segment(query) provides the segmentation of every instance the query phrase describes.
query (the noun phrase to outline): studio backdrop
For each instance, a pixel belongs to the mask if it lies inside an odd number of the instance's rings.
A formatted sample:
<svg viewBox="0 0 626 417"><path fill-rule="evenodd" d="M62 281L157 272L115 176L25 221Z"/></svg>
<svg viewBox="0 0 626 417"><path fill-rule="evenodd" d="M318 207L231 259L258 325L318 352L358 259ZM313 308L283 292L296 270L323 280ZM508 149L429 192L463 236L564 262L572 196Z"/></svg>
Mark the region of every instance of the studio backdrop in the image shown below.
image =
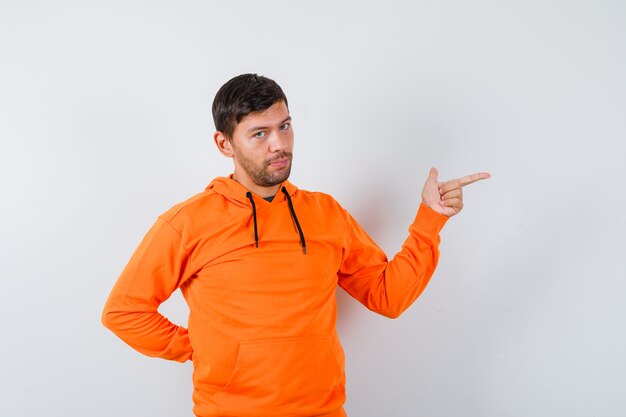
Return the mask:
<svg viewBox="0 0 626 417"><path fill-rule="evenodd" d="M159 214L204 189L214 177L232 173L232 161L220 156L213 142L212 100L220 85L237 74L255 72L276 80L287 94L296 137L291 181L302 189L329 192L353 215L391 258L401 247L420 201L420 192L431 166L437 167L443 180L485 170L494 177L465 188L465 209L442 229L440 265L425 292L399 319L389 320L365 309L342 290L338 290L338 330L347 356L347 411L350 417L483 417L626 416L626 216L624 146L626 132L626 4L622 1L282 1L4 1L0 1L0 309L3 327L0 349L0 415L8 417L55 416L127 417L192 416L191 366L142 356L101 326L100 317L107 296L130 256ZM178 291L159 310L174 322L186 325L188 310Z"/></svg>

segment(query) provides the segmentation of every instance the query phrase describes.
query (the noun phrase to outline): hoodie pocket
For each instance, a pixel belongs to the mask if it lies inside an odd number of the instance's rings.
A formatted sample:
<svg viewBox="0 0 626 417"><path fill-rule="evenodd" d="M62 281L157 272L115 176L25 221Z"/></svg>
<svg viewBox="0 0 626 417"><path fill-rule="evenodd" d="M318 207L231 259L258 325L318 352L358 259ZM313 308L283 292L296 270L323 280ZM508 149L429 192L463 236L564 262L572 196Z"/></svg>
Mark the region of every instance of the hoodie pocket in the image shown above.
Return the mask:
<svg viewBox="0 0 626 417"><path fill-rule="evenodd" d="M342 349L336 336L292 339L286 339L252 342L240 342L239 350L236 364L229 380L218 396L219 410L225 415L258 415L250 412L266 415L272 412L287 412L296 410L305 414L309 412L314 414L326 409L331 410L337 408L343 403L345 395L344 357Z"/></svg>

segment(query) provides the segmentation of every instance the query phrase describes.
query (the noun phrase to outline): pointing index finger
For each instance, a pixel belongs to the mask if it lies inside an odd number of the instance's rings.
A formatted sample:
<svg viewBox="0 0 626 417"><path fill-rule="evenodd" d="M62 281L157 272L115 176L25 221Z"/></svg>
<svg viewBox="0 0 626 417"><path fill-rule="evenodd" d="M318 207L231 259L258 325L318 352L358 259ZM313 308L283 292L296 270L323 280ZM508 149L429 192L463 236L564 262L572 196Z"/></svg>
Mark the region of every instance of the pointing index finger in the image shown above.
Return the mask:
<svg viewBox="0 0 626 417"><path fill-rule="evenodd" d="M461 186L466 186L480 180L491 178L491 174L486 172L479 172L481 173L477 173L459 178L458 181Z"/></svg>

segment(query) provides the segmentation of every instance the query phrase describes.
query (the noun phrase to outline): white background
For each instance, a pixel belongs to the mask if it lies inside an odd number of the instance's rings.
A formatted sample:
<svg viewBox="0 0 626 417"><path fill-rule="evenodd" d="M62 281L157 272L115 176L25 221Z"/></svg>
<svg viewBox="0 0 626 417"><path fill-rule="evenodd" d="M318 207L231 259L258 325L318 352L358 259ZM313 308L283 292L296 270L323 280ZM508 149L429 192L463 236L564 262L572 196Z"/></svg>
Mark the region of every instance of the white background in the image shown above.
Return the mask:
<svg viewBox="0 0 626 417"><path fill-rule="evenodd" d="M112 285L150 225L167 208L204 189L213 177L231 173L232 163L219 155L212 141L211 101L218 88L234 75L252 71L274 78L288 94L296 137L292 181L301 188L329 192L350 210L390 256L399 249L419 202L421 187L432 165L447 179L485 170L494 176L465 189L466 208L443 229L440 266L425 293L399 320L389 320L370 313L340 290L338 326L347 356L348 398L346 409L351 417L410 416L626 416L626 169L624 165L626 130L626 3L620 0L588 1L266 1L0 1L0 251L2 339L0 345L0 416L191 416L191 365L142 357L100 325L101 310ZM186 323L186 306L178 292L161 309L176 322Z"/></svg>

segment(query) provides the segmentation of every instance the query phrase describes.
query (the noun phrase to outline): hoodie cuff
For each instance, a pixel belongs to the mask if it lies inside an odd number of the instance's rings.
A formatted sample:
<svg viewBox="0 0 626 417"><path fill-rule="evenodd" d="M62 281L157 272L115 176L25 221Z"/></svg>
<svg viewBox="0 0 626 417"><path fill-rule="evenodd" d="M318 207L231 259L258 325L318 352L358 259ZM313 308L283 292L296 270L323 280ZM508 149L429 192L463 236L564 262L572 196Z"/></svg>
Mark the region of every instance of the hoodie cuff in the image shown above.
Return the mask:
<svg viewBox="0 0 626 417"><path fill-rule="evenodd" d="M187 329L181 326L178 326L175 335L163 353L159 356L164 359L177 361L181 363L191 359L193 351L190 342Z"/></svg>
<svg viewBox="0 0 626 417"><path fill-rule="evenodd" d="M449 217L437 212L423 203L420 203L418 211L413 222L409 228L409 233L427 237L429 237L434 240L447 222Z"/></svg>

